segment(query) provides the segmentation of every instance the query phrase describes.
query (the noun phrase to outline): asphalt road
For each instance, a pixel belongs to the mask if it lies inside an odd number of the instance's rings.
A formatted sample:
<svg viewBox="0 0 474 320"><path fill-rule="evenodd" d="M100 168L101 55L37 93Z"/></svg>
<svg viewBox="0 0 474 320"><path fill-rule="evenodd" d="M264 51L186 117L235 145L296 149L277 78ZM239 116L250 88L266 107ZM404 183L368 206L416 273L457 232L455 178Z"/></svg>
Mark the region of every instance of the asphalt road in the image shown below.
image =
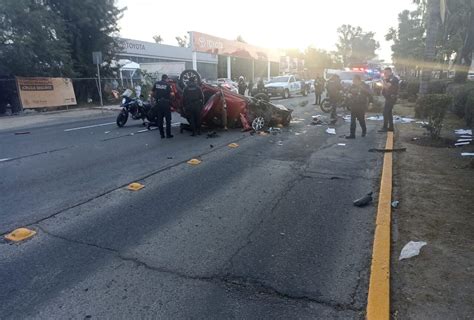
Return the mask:
<svg viewBox="0 0 474 320"><path fill-rule="evenodd" d="M220 132L218 138L192 137L173 128L175 138L161 140L157 131L145 132L139 122L130 122L121 130L114 125L114 115L108 114L73 121L0 131L0 233L4 234L18 227L29 226L39 232L34 238L19 244L0 243L0 314L2 319L38 318L43 319L305 319L364 319L375 215L375 205L359 208L353 206L352 201L372 190L377 192L382 154L369 153L368 149L383 145L385 136L375 133L376 123L368 123L368 137L348 141L340 136L348 133L348 124L341 119L336 126L337 135L326 134L326 126L311 126L311 116L321 112L311 104L313 97L296 97L285 101L273 101L294 107L294 122L280 134L265 136L252 135L235 130ZM123 187L136 180L146 186L136 193ZM202 159L201 165L191 166L185 162L192 158ZM234 149L227 146L232 141L240 146ZM20 129L31 134L15 135Z"/></svg>

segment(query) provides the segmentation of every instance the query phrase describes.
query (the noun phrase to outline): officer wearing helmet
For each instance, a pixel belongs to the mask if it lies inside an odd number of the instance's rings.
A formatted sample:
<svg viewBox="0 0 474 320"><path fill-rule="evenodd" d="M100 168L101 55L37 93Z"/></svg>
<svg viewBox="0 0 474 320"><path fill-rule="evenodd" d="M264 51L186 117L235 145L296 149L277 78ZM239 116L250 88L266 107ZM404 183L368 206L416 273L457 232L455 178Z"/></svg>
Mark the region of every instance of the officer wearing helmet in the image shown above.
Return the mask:
<svg viewBox="0 0 474 320"><path fill-rule="evenodd" d="M188 82L183 92L183 108L186 116L191 126L192 132L192 136L201 135L201 119L200 117L204 102L204 97L201 88L197 85L195 77L191 77Z"/></svg>
<svg viewBox="0 0 474 320"><path fill-rule="evenodd" d="M155 102L154 110L153 111L156 118L157 116L158 127L160 132L161 138L165 138L165 134L163 124L165 118L166 120L166 138L173 138L173 135L171 133L171 100L174 96L170 85L167 81L168 77L165 73L159 81L155 82L153 87L151 96L154 98Z"/></svg>
<svg viewBox="0 0 474 320"><path fill-rule="evenodd" d="M245 83L244 78L245 77L241 76L239 77L238 86L238 90L239 94L244 95L245 95L245 92L247 88L247 84Z"/></svg>

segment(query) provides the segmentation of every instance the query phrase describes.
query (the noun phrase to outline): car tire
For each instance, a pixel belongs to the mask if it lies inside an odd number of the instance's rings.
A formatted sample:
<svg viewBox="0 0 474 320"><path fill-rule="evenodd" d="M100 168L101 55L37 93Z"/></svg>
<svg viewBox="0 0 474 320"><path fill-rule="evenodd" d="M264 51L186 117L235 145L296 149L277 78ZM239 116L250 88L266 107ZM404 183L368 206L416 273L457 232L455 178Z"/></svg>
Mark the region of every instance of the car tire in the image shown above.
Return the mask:
<svg viewBox="0 0 474 320"><path fill-rule="evenodd" d="M303 97L304 96L307 96L308 94L307 90L305 87L302 92Z"/></svg>
<svg viewBox="0 0 474 320"><path fill-rule="evenodd" d="M282 95L283 100L284 99L288 99L290 96L289 90L287 89L285 89Z"/></svg>
<svg viewBox="0 0 474 320"><path fill-rule="evenodd" d="M320 105L321 110L326 113L330 113L332 108L330 103L329 98L328 100L327 98L323 100Z"/></svg>
<svg viewBox="0 0 474 320"><path fill-rule="evenodd" d="M181 90L185 90L184 89L187 84L188 79L192 76L195 77L197 85L200 86L201 84L201 78L199 73L195 70L191 69L186 69L188 70L184 70L180 75L178 82L178 86Z"/></svg>

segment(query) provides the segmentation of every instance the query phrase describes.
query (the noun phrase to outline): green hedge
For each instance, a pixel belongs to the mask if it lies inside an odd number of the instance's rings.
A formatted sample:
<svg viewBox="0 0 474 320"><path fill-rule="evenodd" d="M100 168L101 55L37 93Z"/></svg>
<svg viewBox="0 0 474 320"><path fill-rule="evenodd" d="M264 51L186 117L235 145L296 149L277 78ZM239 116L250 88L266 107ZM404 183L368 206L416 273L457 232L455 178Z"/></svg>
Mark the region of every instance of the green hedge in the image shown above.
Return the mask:
<svg viewBox="0 0 474 320"><path fill-rule="evenodd" d="M427 130L429 131L432 138L435 139L439 138L441 131L444 118L447 110L452 101L452 97L446 94L429 94L419 97L416 104L415 111L416 117L421 118L426 118L428 121Z"/></svg>

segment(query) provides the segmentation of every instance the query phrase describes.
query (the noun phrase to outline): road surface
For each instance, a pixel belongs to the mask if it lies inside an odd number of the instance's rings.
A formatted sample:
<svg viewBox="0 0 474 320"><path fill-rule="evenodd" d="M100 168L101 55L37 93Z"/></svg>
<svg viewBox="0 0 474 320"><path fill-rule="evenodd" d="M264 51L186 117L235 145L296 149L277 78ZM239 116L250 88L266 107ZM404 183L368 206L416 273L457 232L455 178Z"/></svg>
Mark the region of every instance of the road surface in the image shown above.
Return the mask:
<svg viewBox="0 0 474 320"><path fill-rule="evenodd" d="M0 241L0 312L2 319L91 319L364 319L375 217L375 205L359 208L353 206L352 201L372 190L377 192L382 154L368 153L368 149L382 146L386 135L376 134L376 123L368 122L368 137L347 141L341 136L348 133L348 124L339 119L334 136L325 132L327 126L311 126L311 116L320 112L312 103L313 97L295 97L284 101L274 101L294 108L294 122L280 134L266 136L252 135L235 130L218 133L218 138L192 137L173 128L175 139L160 139L157 131L144 131L139 122L129 122L124 129L114 125L115 113L45 123L2 130L0 121L0 231L2 235L18 227L27 226L39 232L31 239L18 245ZM146 187L136 193L124 188L132 182L140 182ZM192 158L202 159L201 165L191 166L185 162ZM237 143L239 148L229 148L228 143Z"/></svg>

